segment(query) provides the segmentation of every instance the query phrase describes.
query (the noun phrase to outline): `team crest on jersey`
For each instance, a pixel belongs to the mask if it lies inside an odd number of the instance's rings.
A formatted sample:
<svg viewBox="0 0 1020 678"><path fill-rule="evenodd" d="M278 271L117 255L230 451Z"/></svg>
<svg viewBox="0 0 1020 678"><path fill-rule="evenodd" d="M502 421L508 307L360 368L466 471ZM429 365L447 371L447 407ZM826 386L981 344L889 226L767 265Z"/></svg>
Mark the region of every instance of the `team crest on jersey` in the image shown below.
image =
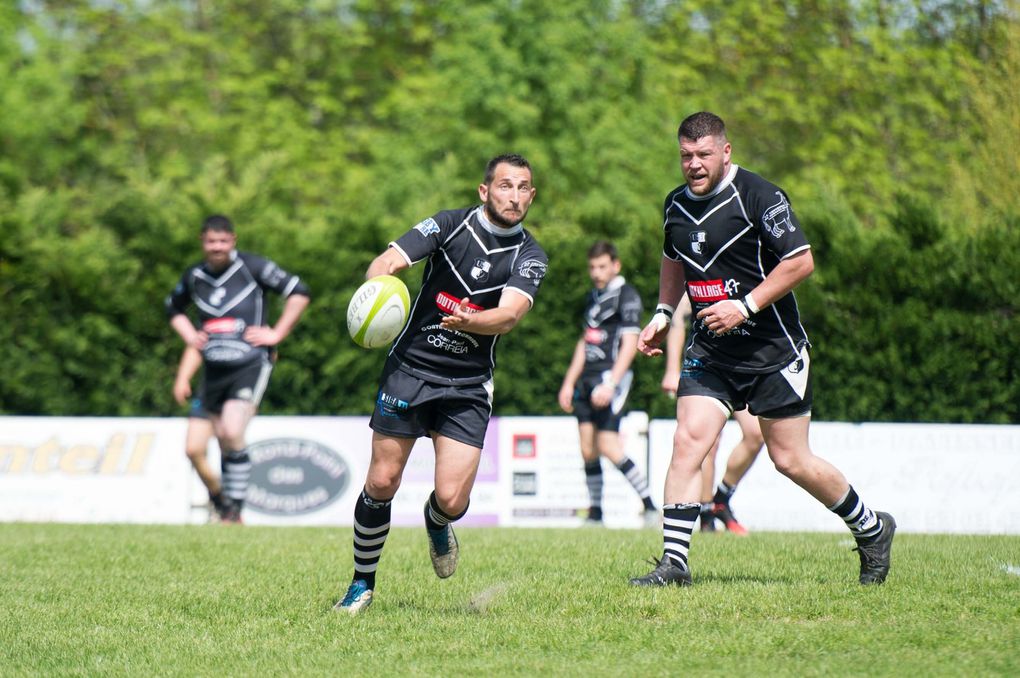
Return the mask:
<svg viewBox="0 0 1020 678"><path fill-rule="evenodd" d="M484 282L488 279L491 268L491 262L481 259L475 259L474 264L470 272L471 277L477 282Z"/></svg>
<svg viewBox="0 0 1020 678"><path fill-rule="evenodd" d="M547 265L539 260L535 259L529 259L521 264L519 271L520 275L525 278L537 280L544 278L547 270Z"/></svg>
<svg viewBox="0 0 1020 678"><path fill-rule="evenodd" d="M427 218L413 227L417 230L425 237L435 234L440 233L440 228L436 221L432 218Z"/></svg>
<svg viewBox="0 0 1020 678"><path fill-rule="evenodd" d="M707 237L707 231L695 231L690 234L691 248L694 254L700 255L704 253L704 247Z"/></svg>
<svg viewBox="0 0 1020 678"><path fill-rule="evenodd" d="M214 306L219 306L223 300L227 293L227 289L220 287L214 290L210 296L209 299L210 304Z"/></svg>
<svg viewBox="0 0 1020 678"><path fill-rule="evenodd" d="M780 191L776 191L776 195L779 196L779 202L767 208L762 216L762 222L767 231L775 238L779 238L787 231L792 231L796 230L792 222L789 202Z"/></svg>

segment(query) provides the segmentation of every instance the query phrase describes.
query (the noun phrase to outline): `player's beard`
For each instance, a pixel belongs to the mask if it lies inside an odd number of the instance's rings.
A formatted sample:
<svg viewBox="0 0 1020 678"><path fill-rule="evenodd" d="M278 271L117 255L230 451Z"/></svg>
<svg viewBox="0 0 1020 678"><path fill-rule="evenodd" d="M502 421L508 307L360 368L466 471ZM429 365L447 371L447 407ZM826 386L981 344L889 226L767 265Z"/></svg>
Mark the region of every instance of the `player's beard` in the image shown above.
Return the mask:
<svg viewBox="0 0 1020 678"><path fill-rule="evenodd" d="M485 212L489 221L502 228L513 228L522 222L526 214L526 210L521 212L519 218L511 220L498 212L491 198L485 202Z"/></svg>

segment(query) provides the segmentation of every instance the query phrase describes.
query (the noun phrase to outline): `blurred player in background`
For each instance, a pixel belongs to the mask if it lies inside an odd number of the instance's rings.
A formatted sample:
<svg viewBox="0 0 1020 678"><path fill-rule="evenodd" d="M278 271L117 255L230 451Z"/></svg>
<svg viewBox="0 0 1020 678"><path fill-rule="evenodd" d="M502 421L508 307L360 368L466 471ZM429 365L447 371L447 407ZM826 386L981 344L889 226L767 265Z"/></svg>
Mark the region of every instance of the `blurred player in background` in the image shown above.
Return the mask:
<svg viewBox="0 0 1020 678"><path fill-rule="evenodd" d="M741 438L729 455L724 475L718 486L713 488L717 453L721 436L716 441L702 465L701 474L701 492L700 529L704 532L714 532L716 518L732 533L745 536L748 531L735 517L730 506L730 501L739 482L750 468L765 443L757 418L745 409L733 412L732 417L740 426ZM691 307L686 292L674 314L666 341L665 358L666 365L661 385L664 392L672 398L676 397L680 376L680 368L686 330L691 318Z"/></svg>
<svg viewBox="0 0 1020 678"><path fill-rule="evenodd" d="M597 241L588 250L588 269L594 288L587 296L582 335L578 341L558 395L559 406L567 413L573 412L578 420L580 444L590 502L586 524L602 525L603 479L601 457L609 459L631 484L643 503L646 526L658 525L659 513L651 499L646 476L624 452L619 433L624 407L633 378L631 364L636 354L642 304L639 293L620 273L621 263L615 246L605 241Z"/></svg>
<svg viewBox="0 0 1020 678"><path fill-rule="evenodd" d="M354 511L354 574L346 593L334 608L355 615L372 604L379 561L390 527L391 505L413 446L419 437L430 436L435 452L435 489L424 504L424 518L431 561L437 577L447 578L456 571L460 548L451 524L466 515L492 407L495 349L499 337L511 331L530 309L547 270L547 256L522 223L535 195L530 164L521 155L509 154L490 159L478 192L482 205L440 212L416 225L373 260L366 272L366 279L399 272L427 258L421 290L412 307L408 324L393 344L383 372L371 424L373 430L372 455L366 481Z"/></svg>
<svg viewBox="0 0 1020 678"><path fill-rule="evenodd" d="M257 255L236 251L236 236L233 224L226 216L214 215L204 221L201 232L204 260L186 269L177 285L165 301L171 324L188 346L201 352L205 370L198 397L209 414L221 449L222 521L239 523L250 477L251 463L246 448L245 431L263 396L272 370L270 350L288 336L310 301L308 288L299 278L286 272L272 261ZM270 291L285 297L284 307L275 325L267 326L268 306L264 295ZM194 304L200 324L197 328L186 313Z"/></svg>
<svg viewBox="0 0 1020 678"><path fill-rule="evenodd" d="M811 452L808 433L812 400L809 378L808 341L792 290L812 273L814 266L810 246L783 190L733 163L723 120L705 111L684 119L677 132L684 183L669 194L664 203L664 240L658 305L651 321L639 337L639 350L650 356L659 355L675 309L685 291L689 295L695 318L678 385L677 428L664 491L663 555L650 573L630 580L636 586L691 585L692 579L688 559L691 535L701 508L700 467L732 411L746 407L759 419L769 454L778 469L844 521L858 543L861 584L881 584L888 574L896 522L890 514L870 510L836 467Z"/></svg>

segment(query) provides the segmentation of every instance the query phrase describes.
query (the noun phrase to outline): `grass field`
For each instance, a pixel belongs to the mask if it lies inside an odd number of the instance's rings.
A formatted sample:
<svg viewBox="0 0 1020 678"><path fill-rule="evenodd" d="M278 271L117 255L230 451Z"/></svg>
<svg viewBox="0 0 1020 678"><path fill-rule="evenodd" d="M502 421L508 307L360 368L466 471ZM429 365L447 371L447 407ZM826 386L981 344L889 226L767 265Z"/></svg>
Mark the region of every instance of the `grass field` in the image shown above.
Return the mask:
<svg viewBox="0 0 1020 678"><path fill-rule="evenodd" d="M688 589L638 590L627 586L627 577L648 571L643 559L661 554L658 531L460 529L461 561L457 575L443 582L432 574L423 530L394 529L384 551L374 606L357 619L330 611L351 577L350 528L265 528L0 524L0 675L211 676L547 675L552 676L808 675L849 676L1020 675L1020 537L896 535L892 573L885 586L864 588L856 584L857 558L847 534L758 533L746 538L696 534L691 554L696 586Z"/></svg>

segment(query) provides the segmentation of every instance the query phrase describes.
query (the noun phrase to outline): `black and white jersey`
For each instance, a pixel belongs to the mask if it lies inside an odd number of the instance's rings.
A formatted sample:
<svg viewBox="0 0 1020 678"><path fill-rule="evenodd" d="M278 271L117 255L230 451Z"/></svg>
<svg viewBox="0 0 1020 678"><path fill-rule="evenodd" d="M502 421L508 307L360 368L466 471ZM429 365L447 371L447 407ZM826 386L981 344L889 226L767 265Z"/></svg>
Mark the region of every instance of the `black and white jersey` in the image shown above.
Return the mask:
<svg viewBox="0 0 1020 678"><path fill-rule="evenodd" d="M625 281L624 276L616 276L603 290L593 289L586 298L586 306L584 317L585 362L583 371L585 375L600 374L606 370L611 370L616 360L623 336L627 334L639 334L641 330L642 301L636 289Z"/></svg>
<svg viewBox="0 0 1020 678"><path fill-rule="evenodd" d="M730 171L711 194L700 197L690 193L686 185L676 188L667 196L664 206L664 256L683 264L694 317L691 337L685 356L706 360L737 372L758 373L771 371L796 359L800 348L809 344L792 291L723 336L717 335L696 318L699 311L723 299L741 299L760 283L782 260L805 250L810 246L784 192L758 175L733 165Z"/></svg>
<svg viewBox="0 0 1020 678"><path fill-rule="evenodd" d="M253 347L244 338L244 330L250 326L262 326L267 324L267 306L265 302L265 291L272 291L286 297L292 294L309 295L308 288L297 277L283 270L272 261L256 255L235 250L231 255L231 263L223 271L212 271L204 261L188 268L166 300L167 317L186 313L192 304L196 307L200 328L208 334L209 340L203 350L203 360L211 366L230 367L245 365L269 354L269 347Z"/></svg>
<svg viewBox="0 0 1020 678"><path fill-rule="evenodd" d="M394 343L390 352L422 378L433 382L455 384L481 383L491 378L498 335L480 335L442 328L440 324L443 317L453 312L462 298L469 297L472 308L479 311L496 307L505 289L522 294L532 303L546 273L548 261L546 254L527 230L520 224L511 228L503 228L488 222L482 206L442 211L416 225L391 245L410 265L427 258L421 289L413 304L407 326Z"/></svg>

